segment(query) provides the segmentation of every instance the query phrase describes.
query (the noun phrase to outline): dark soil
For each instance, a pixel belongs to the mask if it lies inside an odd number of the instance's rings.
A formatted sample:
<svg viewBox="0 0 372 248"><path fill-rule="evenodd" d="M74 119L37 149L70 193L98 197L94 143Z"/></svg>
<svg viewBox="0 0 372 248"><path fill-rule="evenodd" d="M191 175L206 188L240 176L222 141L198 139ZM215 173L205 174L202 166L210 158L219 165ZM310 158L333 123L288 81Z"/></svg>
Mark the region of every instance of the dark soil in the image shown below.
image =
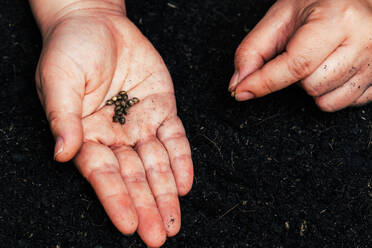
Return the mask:
<svg viewBox="0 0 372 248"><path fill-rule="evenodd" d="M162 1L128 1L128 14L161 53L174 79L179 112L191 143L195 168L195 177L193 191L181 200L183 219L182 229L176 237L168 239L166 247L372 247L372 106L348 109L333 114L321 112L304 92L295 86L263 98L239 104L228 95L227 86L233 71L233 57L236 46L264 14L273 1L220 1L214 0ZM26 1L18 0L2 0L0 4L0 29L2 33L0 45L0 78L1 82L0 99L0 159L1 163L0 182L0 247L145 247L137 235L126 237L120 234L110 222L90 186L71 163L61 164L54 162L52 154L54 142L34 87L34 73L41 46L40 36Z"/></svg>

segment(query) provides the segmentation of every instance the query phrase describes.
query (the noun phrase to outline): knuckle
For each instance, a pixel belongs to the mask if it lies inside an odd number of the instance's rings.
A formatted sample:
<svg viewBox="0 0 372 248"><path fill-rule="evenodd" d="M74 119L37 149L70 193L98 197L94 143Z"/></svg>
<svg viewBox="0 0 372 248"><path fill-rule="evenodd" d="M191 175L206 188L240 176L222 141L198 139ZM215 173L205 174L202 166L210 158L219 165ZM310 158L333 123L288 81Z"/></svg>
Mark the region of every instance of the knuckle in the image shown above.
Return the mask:
<svg viewBox="0 0 372 248"><path fill-rule="evenodd" d="M172 173L171 170L169 163L165 162L156 162L158 163L154 163L153 165L146 169L147 171L159 174L170 174Z"/></svg>
<svg viewBox="0 0 372 248"><path fill-rule="evenodd" d="M124 179L126 183L146 183L147 181L146 175L145 173L141 171L133 172L127 172L123 169L122 168L121 174Z"/></svg>
<svg viewBox="0 0 372 248"><path fill-rule="evenodd" d="M262 88L263 92L267 93L268 94L269 94L275 91L275 86L272 79L270 78L266 78L262 80Z"/></svg>
<svg viewBox="0 0 372 248"><path fill-rule="evenodd" d="M243 43L239 45L235 53L235 64L238 65L243 64L247 61L247 57L249 57L249 52L246 45L244 41L243 42Z"/></svg>
<svg viewBox="0 0 372 248"><path fill-rule="evenodd" d="M119 169L116 166L110 165L107 164L106 166L102 168L100 167L96 167L91 169L84 174L83 172L83 176L90 182L92 182L97 178L99 178L103 176L104 175L114 175L119 173Z"/></svg>
<svg viewBox="0 0 372 248"><path fill-rule="evenodd" d="M316 20L322 19L328 16L330 14L327 14L327 8L324 7L322 3L316 2L314 3L309 5L302 11L303 19L306 19L307 21Z"/></svg>
<svg viewBox="0 0 372 248"><path fill-rule="evenodd" d="M314 97L322 95L324 93L322 88L320 84L318 84L306 82L303 81L301 84L303 88L309 95Z"/></svg>
<svg viewBox="0 0 372 248"><path fill-rule="evenodd" d="M343 19L341 20L345 22L344 23L354 22L356 17L360 17L360 11L357 4L352 1L348 2L350 3L340 5L339 7L340 7L342 15L338 15Z"/></svg>
<svg viewBox="0 0 372 248"><path fill-rule="evenodd" d="M291 76L297 80L299 80L311 74L311 60L306 56L301 55L297 55L292 59L290 59L288 65L287 63L289 74L290 72Z"/></svg>
<svg viewBox="0 0 372 248"><path fill-rule="evenodd" d="M275 17L279 17L274 19L279 20L291 20L294 16L296 12L296 8L295 4L292 3L292 0L280 0L270 8L267 14L268 15L275 15Z"/></svg>
<svg viewBox="0 0 372 248"><path fill-rule="evenodd" d="M54 130L55 128L61 120L60 115L58 111L50 111L47 116L47 118L50 124L51 129Z"/></svg>
<svg viewBox="0 0 372 248"><path fill-rule="evenodd" d="M317 98L316 101L317 106L323 111L326 112L332 112L336 111L336 109L327 99L323 98Z"/></svg>

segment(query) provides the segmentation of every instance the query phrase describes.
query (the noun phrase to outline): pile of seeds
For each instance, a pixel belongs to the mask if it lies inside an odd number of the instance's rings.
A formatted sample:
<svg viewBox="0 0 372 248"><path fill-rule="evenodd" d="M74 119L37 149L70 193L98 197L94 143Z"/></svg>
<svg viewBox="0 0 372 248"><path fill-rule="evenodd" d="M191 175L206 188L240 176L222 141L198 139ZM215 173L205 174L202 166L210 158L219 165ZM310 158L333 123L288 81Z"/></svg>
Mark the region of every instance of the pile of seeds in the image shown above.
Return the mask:
<svg viewBox="0 0 372 248"><path fill-rule="evenodd" d="M109 100L107 100L106 105L114 105L115 109L115 113L113 117L113 122L118 122L121 124L125 124L126 120L124 116L125 116L130 112L128 112L130 107L139 102L139 99L136 97L129 99L126 91L120 91L119 94L113 97Z"/></svg>

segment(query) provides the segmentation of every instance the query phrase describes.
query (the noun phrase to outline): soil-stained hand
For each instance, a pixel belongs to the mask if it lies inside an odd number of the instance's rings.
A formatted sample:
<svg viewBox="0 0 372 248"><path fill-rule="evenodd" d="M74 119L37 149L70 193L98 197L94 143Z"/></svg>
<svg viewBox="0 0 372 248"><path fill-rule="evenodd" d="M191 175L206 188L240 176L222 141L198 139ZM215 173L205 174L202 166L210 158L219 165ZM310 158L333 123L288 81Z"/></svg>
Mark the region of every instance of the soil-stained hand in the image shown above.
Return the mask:
<svg viewBox="0 0 372 248"><path fill-rule="evenodd" d="M44 36L44 45L36 73L37 90L56 140L55 159L62 162L73 158L82 175L90 182L114 225L124 234L130 234L136 231L148 246L155 247L161 246L165 241L167 236L173 236L179 231L181 222L178 195L185 195L191 189L193 178L193 171L190 148L183 125L177 115L176 105L171 77L161 57L150 43L130 21L122 13L110 8L80 8L62 16ZM114 107L105 105L106 100L117 94L120 90L126 90L130 98L138 97L140 102L131 107L123 125L113 122Z"/></svg>
<svg viewBox="0 0 372 248"><path fill-rule="evenodd" d="M235 73L230 81L229 89L238 101L242 101L262 96L281 89L297 82L313 97L320 108L325 111L335 111L353 105L360 105L372 101L372 0L278 0L271 8L266 15L246 37L237 49L235 57Z"/></svg>

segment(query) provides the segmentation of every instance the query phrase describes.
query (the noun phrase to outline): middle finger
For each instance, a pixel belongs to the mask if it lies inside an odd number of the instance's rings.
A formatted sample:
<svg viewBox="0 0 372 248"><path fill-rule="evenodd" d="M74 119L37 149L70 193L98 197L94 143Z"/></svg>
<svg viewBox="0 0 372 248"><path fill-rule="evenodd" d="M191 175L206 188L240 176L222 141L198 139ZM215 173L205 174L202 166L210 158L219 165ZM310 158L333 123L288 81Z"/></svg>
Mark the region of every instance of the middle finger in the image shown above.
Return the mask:
<svg viewBox="0 0 372 248"><path fill-rule="evenodd" d="M154 198L148 185L144 168L140 158L138 156L137 152L128 146L120 146L122 147L112 148L119 162L121 174L127 187L136 209L139 221L138 228L138 233L146 244L152 247L157 247L162 245L165 241L166 235L162 220Z"/></svg>
<svg viewBox="0 0 372 248"><path fill-rule="evenodd" d="M180 207L178 197L178 192L173 174L170 165L168 155L166 150L157 138L154 136L146 139L138 143L136 146L137 151L145 167L147 178L163 220L164 226L167 232L168 236L173 236L178 233L181 224Z"/></svg>

